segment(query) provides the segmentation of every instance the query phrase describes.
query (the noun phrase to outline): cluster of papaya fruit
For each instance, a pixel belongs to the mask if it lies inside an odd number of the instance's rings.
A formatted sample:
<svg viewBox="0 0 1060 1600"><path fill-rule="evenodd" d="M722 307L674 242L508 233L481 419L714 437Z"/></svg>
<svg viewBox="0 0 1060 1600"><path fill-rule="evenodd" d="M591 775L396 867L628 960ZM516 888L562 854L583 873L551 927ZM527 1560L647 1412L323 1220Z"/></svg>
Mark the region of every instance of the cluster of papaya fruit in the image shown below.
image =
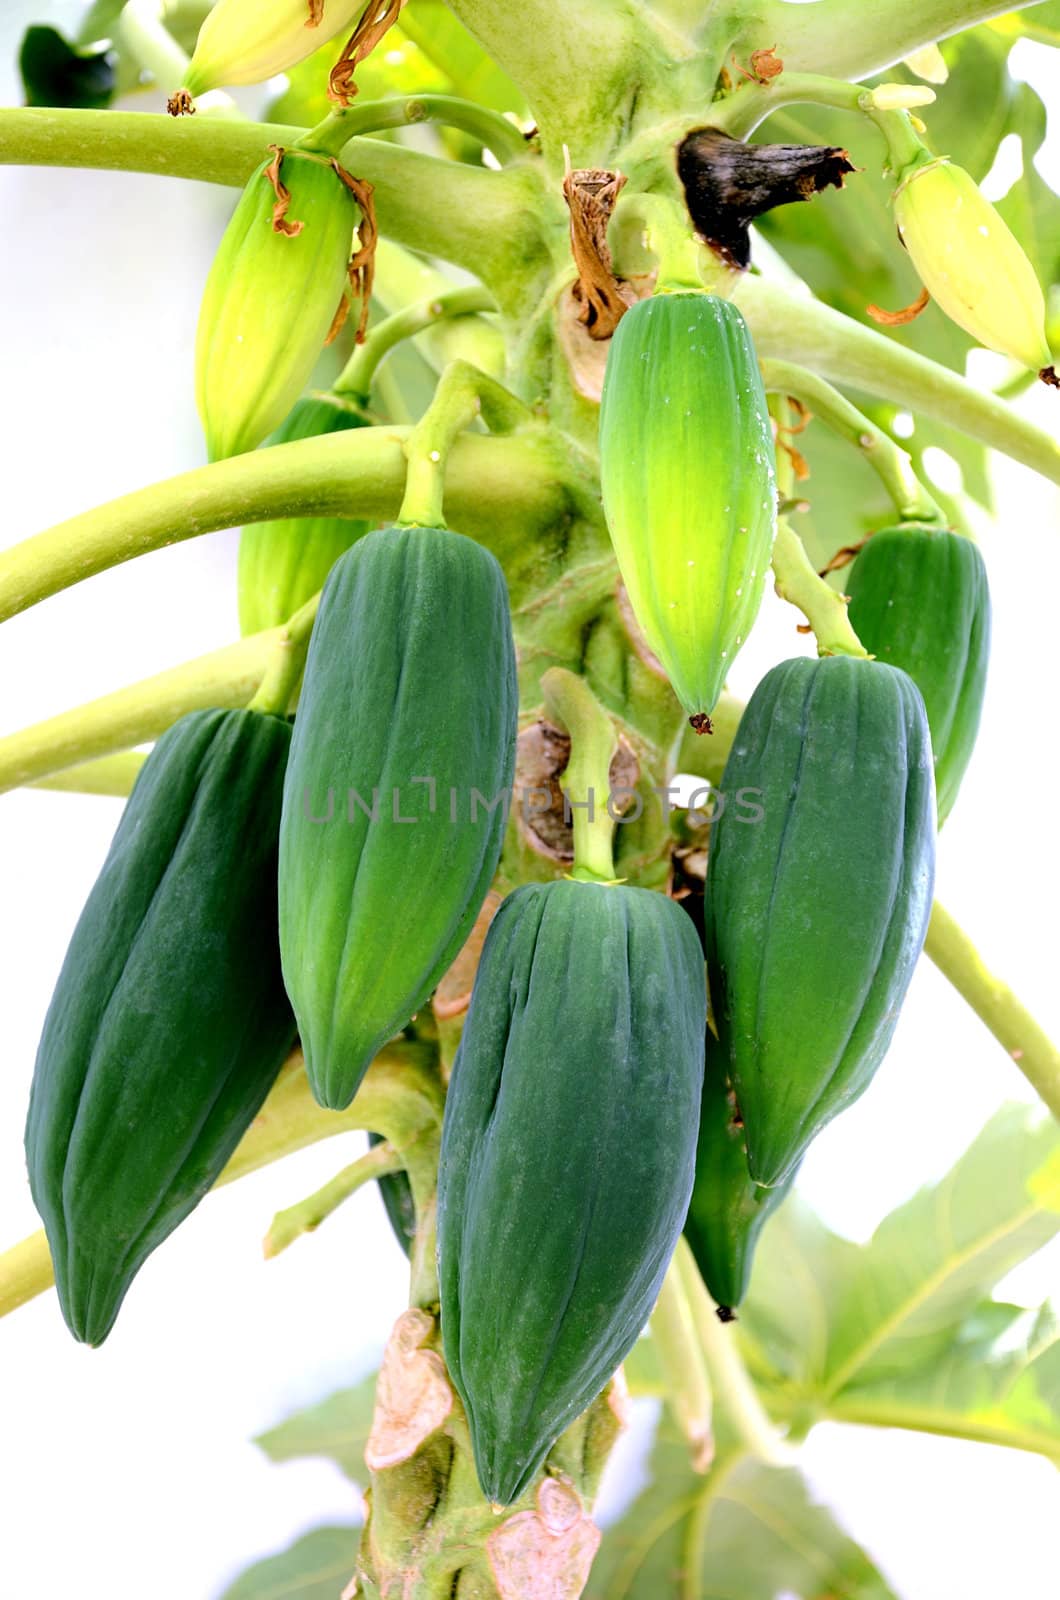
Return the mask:
<svg viewBox="0 0 1060 1600"><path fill-rule="evenodd" d="M725 813L714 826L706 891L705 952L687 913L667 896L588 872L516 888L501 905L486 940L448 1093L437 1194L441 1328L448 1368L466 1410L482 1488L504 1505L522 1493L562 1430L588 1406L632 1347L651 1311L682 1229L714 1298L727 1315L745 1293L756 1235L818 1130L865 1089L886 1049L927 928L937 819L950 806L976 734L988 642L989 602L976 548L947 530L907 526L875 535L856 561L851 612L870 656L788 660L760 683L739 725L723 787L761 790L760 820ZM42 1033L26 1130L31 1187L49 1236L63 1316L78 1339L102 1342L140 1265L206 1194L257 1112L297 1036L314 1096L327 1108L349 1106L374 1056L425 1004L466 940L499 865L513 774L519 696L507 590L498 562L478 543L443 528L300 522L250 531L240 559L247 622L271 622L326 577L295 716L258 709L193 712L167 731L146 761L70 945ZM633 612L695 727L705 732L729 665L753 626L770 566L777 512L773 433L755 355L739 310L713 295L662 294L626 312L610 348L599 429L604 510ZM258 443L289 396L274 370L243 386L257 408L235 425L209 375L226 340L242 342L231 305L207 293L203 414L220 454ZM339 401L314 398L297 406L280 438L342 430L360 419Z"/></svg>

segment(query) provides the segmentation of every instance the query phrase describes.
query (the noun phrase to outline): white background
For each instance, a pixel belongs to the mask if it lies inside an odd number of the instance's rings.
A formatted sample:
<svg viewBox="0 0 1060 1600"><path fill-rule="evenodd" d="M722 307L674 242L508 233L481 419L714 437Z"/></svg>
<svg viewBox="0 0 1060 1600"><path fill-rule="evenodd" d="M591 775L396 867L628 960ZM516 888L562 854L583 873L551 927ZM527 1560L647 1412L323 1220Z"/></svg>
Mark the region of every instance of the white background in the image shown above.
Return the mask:
<svg viewBox="0 0 1060 1600"><path fill-rule="evenodd" d="M104 1349L90 1353L70 1340L50 1293L0 1324L0 1593L26 1599L211 1600L244 1565L321 1521L348 1521L354 1510L351 1486L324 1460L269 1466L250 1436L372 1369L404 1297L404 1267L373 1190L357 1197L317 1234L266 1265L259 1245L272 1214L326 1180L363 1145L359 1134L318 1147L212 1197L145 1266ZM4 309L0 545L12 544L60 519L204 460L192 398L192 347L199 292L233 198L222 189L139 176L0 169L0 304ZM1002 461L995 472L1002 517L982 531L996 608L992 673L979 748L940 850L939 894L1054 1035L1060 1033L1055 910L1060 888L1055 843L1057 717L1054 660L1060 580L1060 491ZM804 1460L816 1489L876 1557L903 1600L980 1600L1053 1591L1060 1495L1053 1469L1035 1457L940 1439L822 1426L809 1440ZM888 1063L863 1101L821 1137L806 1163L800 1186L832 1226L864 1238L884 1213L956 1159L1003 1097L1032 1098L1020 1074L928 963L922 963ZM0 629L0 735L216 647L235 636L235 533L221 533L152 555L72 589ZM0 1247L38 1226L25 1182L22 1130L36 1040L64 947L119 817L119 801L25 791L0 798L0 972L3 986L4 1070L0 1077ZM732 687L745 694L772 661L803 648L792 611L768 595L759 629L737 664ZM18 97L10 63L21 25L48 8L8 1L0 31L0 102ZM1054 1249L1021 1271L1006 1289L1035 1301L1055 1290L1060 1256ZM1056 58L1025 48L1017 59L1060 116L1060 95L1046 86ZM610 1477L606 1503L614 1509L636 1483L635 1444ZM1055 429L1058 397L1036 391L1019 407ZM1060 154L1051 144L1043 157L1056 184Z"/></svg>

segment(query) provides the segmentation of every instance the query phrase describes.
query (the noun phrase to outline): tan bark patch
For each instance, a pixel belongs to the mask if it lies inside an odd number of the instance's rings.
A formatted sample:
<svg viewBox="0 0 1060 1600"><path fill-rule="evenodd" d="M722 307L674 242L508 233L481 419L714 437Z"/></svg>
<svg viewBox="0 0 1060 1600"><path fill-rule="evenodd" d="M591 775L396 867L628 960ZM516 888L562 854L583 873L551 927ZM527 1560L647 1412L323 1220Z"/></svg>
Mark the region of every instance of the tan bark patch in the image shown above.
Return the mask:
<svg viewBox="0 0 1060 1600"><path fill-rule="evenodd" d="M400 1316L388 1341L378 1382L375 1412L365 1452L366 1465L374 1473L407 1461L446 1422L453 1405L453 1394L441 1356L422 1347L435 1330L433 1320L423 1311L413 1307Z"/></svg>
<svg viewBox="0 0 1060 1600"><path fill-rule="evenodd" d="M537 1509L515 1514L487 1536L486 1550L500 1600L579 1600L602 1536L585 1512L572 1485L559 1478L545 1478L537 1492Z"/></svg>

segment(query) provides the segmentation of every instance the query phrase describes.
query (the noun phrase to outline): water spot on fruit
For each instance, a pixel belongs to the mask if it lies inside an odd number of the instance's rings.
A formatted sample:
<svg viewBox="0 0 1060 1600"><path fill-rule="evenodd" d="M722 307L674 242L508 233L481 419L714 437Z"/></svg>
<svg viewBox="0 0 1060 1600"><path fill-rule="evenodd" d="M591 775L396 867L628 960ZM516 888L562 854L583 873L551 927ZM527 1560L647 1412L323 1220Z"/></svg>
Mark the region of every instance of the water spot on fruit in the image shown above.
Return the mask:
<svg viewBox="0 0 1060 1600"><path fill-rule="evenodd" d="M979 234L984 237L988 237L989 231L987 225L983 224L978 227Z"/></svg>
<svg viewBox="0 0 1060 1600"><path fill-rule="evenodd" d="M736 587L735 593L737 597L741 596L743 592L743 585Z"/></svg>
<svg viewBox="0 0 1060 1600"><path fill-rule="evenodd" d="M441 455L439 451L435 450L430 453L430 460L435 463L439 462L441 459Z"/></svg>

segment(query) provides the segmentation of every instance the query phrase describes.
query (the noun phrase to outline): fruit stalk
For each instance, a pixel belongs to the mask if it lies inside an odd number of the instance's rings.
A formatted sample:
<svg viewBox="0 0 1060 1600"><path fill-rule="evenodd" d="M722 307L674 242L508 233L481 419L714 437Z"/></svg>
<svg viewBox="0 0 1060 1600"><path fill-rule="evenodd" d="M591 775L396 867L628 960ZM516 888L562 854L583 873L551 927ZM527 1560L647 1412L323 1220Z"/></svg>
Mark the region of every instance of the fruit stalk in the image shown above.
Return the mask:
<svg viewBox="0 0 1060 1600"><path fill-rule="evenodd" d="M395 312L371 328L363 344L357 347L334 385L334 390L367 405L377 370L388 354L401 342L433 327L443 320L475 313L496 311L496 303L490 292L477 284L437 294Z"/></svg>
<svg viewBox="0 0 1060 1600"><path fill-rule="evenodd" d="M614 883L613 842L615 823L610 810L609 769L617 744L614 724L596 700L584 679L563 668L550 668L540 680L548 719L570 735L571 755L565 773L564 796L572 817L574 837L574 865L570 876L588 882Z"/></svg>
<svg viewBox="0 0 1060 1600"><path fill-rule="evenodd" d="M670 1408L689 1447L693 1469L698 1472L708 1471L715 1455L712 1427L712 1390L702 1346L685 1285L681 1260L676 1255L668 1269L650 1324L650 1331L662 1365Z"/></svg>
<svg viewBox="0 0 1060 1600"><path fill-rule="evenodd" d="M276 1214L263 1241L263 1252L266 1259L272 1259L304 1235L313 1232L348 1199L368 1182L403 1170L401 1160L391 1145L384 1140L337 1173L329 1182L306 1198Z"/></svg>

